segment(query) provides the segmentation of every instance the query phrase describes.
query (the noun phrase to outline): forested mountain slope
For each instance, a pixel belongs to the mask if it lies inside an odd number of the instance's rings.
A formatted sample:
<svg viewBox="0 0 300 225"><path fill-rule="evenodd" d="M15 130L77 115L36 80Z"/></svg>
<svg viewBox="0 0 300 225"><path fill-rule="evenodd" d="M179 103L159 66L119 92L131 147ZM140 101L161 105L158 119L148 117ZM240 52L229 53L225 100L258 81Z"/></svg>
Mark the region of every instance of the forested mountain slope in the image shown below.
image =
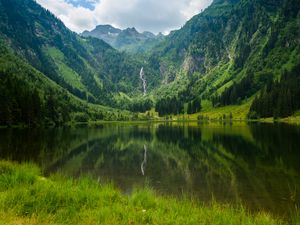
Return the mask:
<svg viewBox="0 0 300 225"><path fill-rule="evenodd" d="M112 96L114 93L123 92L129 94L142 92L139 78L139 74L141 67L145 67L149 75L149 89L155 85L155 79L150 79L151 75L155 76L154 72L147 69L147 65L143 62L128 56L124 53L120 53L101 40L90 38L83 38L67 29L64 24L48 11L43 8L32 0L0 0L0 36L18 55L24 59L32 66L41 72L74 95L89 102L107 105L114 105Z"/></svg>
<svg viewBox="0 0 300 225"><path fill-rule="evenodd" d="M138 112L146 112L155 106L156 110L161 116L173 114L197 114L231 105L243 106L244 111L252 118L273 116L284 117L293 114L300 106L299 80L300 48L300 1L293 0L215 0L212 5L189 21L179 30L171 32L162 42L144 54L130 55L118 51L98 38L83 37L69 30L59 19L32 0L0 0L0 45L1 49L0 64L0 107L0 124L27 123L25 124L54 123L58 124L72 120L123 119L136 118L137 114L108 108L101 105ZM143 84L147 89L145 97ZM136 33L132 29L128 33Z"/></svg>
<svg viewBox="0 0 300 225"><path fill-rule="evenodd" d="M216 0L204 12L194 17L181 29L170 34L162 44L153 50L149 60L153 67L160 70L167 87L160 90L160 96L167 96L174 95L185 102L188 101L187 96L191 99L199 97L212 101L215 107L236 104L240 104L254 95L262 88L280 78L285 71L290 71L300 63L300 2L295 0ZM180 90L180 93L173 90Z"/></svg>
<svg viewBox="0 0 300 225"><path fill-rule="evenodd" d="M61 125L70 122L86 122L89 120L130 120L133 116L129 112L116 110L110 108L88 103L76 97L27 63L22 58L15 55L13 50L6 46L4 41L0 39L0 125L27 125L32 126Z"/></svg>
<svg viewBox="0 0 300 225"><path fill-rule="evenodd" d="M53 124L61 124L71 121L81 121L106 119L107 120L128 120L137 115L124 111L114 110L105 106L121 107L115 99L121 92L130 95L142 95L143 91L139 75L141 67L144 67L149 78L148 87L150 91L157 83L154 77L158 74L150 69L145 62L119 52L101 40L93 38L83 38L66 28L64 24L48 11L32 0L0 0L0 46L1 50L0 61L0 125L26 124L30 125Z"/></svg>

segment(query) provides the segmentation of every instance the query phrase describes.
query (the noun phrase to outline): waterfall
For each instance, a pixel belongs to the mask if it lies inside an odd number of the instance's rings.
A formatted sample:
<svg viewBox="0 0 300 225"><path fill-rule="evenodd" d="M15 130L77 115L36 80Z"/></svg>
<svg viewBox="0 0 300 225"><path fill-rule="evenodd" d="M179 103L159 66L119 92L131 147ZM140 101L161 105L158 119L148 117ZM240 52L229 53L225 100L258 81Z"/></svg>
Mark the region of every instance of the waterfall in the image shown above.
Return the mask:
<svg viewBox="0 0 300 225"><path fill-rule="evenodd" d="M140 71L140 78L142 81L143 87L143 89L144 97L147 93L146 87L147 89L146 85L147 87L145 76L143 66Z"/></svg>

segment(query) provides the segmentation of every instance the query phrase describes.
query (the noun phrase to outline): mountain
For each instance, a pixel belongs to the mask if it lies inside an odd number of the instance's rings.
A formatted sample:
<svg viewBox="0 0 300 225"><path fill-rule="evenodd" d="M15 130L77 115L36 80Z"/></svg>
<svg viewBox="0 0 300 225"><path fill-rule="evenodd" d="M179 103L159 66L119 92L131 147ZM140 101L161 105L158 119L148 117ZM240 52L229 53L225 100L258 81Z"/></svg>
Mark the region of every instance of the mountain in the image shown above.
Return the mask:
<svg viewBox="0 0 300 225"><path fill-rule="evenodd" d="M129 57L124 53L119 53L103 41L93 38L83 38L66 28L64 24L48 11L43 8L32 0L14 0L10 1L0 0L0 19L0 37L18 56L22 58L33 67L64 88L74 95L84 100L88 99L89 102L107 105L111 103L111 94L116 93L123 92L127 94L142 92L139 76L140 69L143 67L149 72L149 78L154 72L147 68L147 64L138 60L137 58ZM153 84L149 81L149 90Z"/></svg>
<svg viewBox="0 0 300 225"><path fill-rule="evenodd" d="M11 48L7 47L7 43L0 39L0 125L27 125L32 126L57 125L61 125L67 122L86 122L89 120L108 120L129 119L133 116L126 112L119 112L110 108L96 105L89 104L73 95L65 89L42 73L27 63L23 58L18 56Z"/></svg>
<svg viewBox="0 0 300 225"><path fill-rule="evenodd" d="M48 124L61 124L69 122L105 119L110 120L124 120L150 117L153 113L141 114L134 113L150 111L154 106L159 115L193 114L195 118L203 115L218 118L225 113L235 118L284 117L289 116L300 109L300 12L300 1L293 0L215 0L210 7L192 18L181 29L171 32L167 37L156 36L149 32L140 33L134 28L120 30L108 25L98 26L92 34L102 35L104 39L114 39L117 50L99 38L82 36L71 31L51 13L32 0L0 0L0 125L27 124L31 125ZM119 50L125 47L130 54Z"/></svg>
<svg viewBox="0 0 300 225"><path fill-rule="evenodd" d="M113 26L109 25L98 25L94 30L90 31L84 31L81 35L84 37L94 37L102 40L111 45L112 45L117 36L123 31L120 29L114 28Z"/></svg>
<svg viewBox="0 0 300 225"><path fill-rule="evenodd" d="M300 63L300 2L296 0L280 0L276 1L270 0L216 0L202 13L195 16L183 26L180 30L172 32L163 42L153 49L149 61L153 68L160 70L165 86L159 90L157 96L163 98L175 96L185 102L200 98L211 103L214 108L229 105L239 105L247 103L264 88L282 77L285 71L297 71L293 69ZM295 100L294 109L300 108L299 100ZM293 99L300 97L295 93Z"/></svg>
<svg viewBox="0 0 300 225"><path fill-rule="evenodd" d="M147 31L140 33L134 28L128 28L123 30L115 28L110 25L98 25L94 30L90 31L84 31L81 35L84 37L94 37L102 40L109 44L115 48L121 51L125 51L131 53L142 53L147 51L162 41L164 37L161 33L157 35Z"/></svg>
<svg viewBox="0 0 300 225"><path fill-rule="evenodd" d="M101 40L93 38L84 38L66 28L64 24L52 14L32 0L0 0L0 41L3 53L1 57L1 85L3 89L9 89L6 85L19 79L13 86L15 90L7 90L5 95L1 94L1 103L7 107L6 114L13 118L11 123L25 120L21 118L15 119L17 113L23 114L22 102L18 97L17 86L20 85L28 95L34 95L41 105L45 105L49 98L53 98L55 111L59 114L62 108L59 103L61 98L72 112L82 111L86 113L89 109L87 103L124 108L117 102L119 94L129 95L142 95L143 90L139 75L141 69L143 66L149 78L148 87L150 91L158 82L153 77L158 76L145 62L117 51ZM5 99L9 95L16 101L15 106L8 106ZM18 65L25 70L18 69Z"/></svg>

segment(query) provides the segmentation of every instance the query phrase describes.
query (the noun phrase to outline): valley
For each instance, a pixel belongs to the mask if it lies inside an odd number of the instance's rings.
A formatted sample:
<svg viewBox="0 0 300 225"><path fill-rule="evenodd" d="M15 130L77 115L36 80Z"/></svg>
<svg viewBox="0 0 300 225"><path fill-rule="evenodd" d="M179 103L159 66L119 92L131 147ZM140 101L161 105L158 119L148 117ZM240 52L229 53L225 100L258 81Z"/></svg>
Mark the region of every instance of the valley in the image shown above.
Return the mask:
<svg viewBox="0 0 300 225"><path fill-rule="evenodd" d="M236 119L285 118L294 115L300 108L299 87L300 37L299 30L300 22L298 1L281 0L277 1L216 0L206 10L195 16L180 29L172 32L167 36L150 34L150 32L138 33L134 27L123 30L107 25L99 26L91 32L86 31L79 35L69 30L59 19L32 0L17 1L13 0L8 2L3 0L0 4L0 14L1 74L1 94L0 98L2 125L25 124L23 125L56 124L102 120L130 120L161 119L157 116L195 118L210 117L214 120L231 115ZM20 80L27 103L33 105L27 107L22 105L23 100L16 95L17 87L16 80ZM167 111L160 107L161 102L169 102L173 108ZM51 113L40 110L50 104L53 108ZM20 74L15 67L27 67ZM5 103L8 96L12 99L12 105ZM143 67L144 80L140 80L140 72ZM147 84L147 94L144 93L143 84ZM155 43L146 44L153 39ZM11 88L7 90L8 82Z"/></svg>
<svg viewBox="0 0 300 225"><path fill-rule="evenodd" d="M127 0L121 3L114 0L0 0L0 224L122 224L126 225L145 224L189 224L218 225L222 224L293 225L300 224L300 169L299 165L300 105L300 0L234 0L138 1Z"/></svg>

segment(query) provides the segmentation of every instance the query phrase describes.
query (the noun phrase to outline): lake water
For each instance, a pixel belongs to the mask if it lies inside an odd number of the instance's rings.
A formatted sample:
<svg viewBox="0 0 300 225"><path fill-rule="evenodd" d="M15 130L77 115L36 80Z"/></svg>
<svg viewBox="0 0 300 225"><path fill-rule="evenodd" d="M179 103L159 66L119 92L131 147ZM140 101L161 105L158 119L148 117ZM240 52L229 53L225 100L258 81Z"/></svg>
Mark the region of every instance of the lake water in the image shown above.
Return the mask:
<svg viewBox="0 0 300 225"><path fill-rule="evenodd" d="M159 123L148 123L132 125L123 124L104 124L94 128L85 127L37 130L19 129L0 129L0 158L22 162L29 161L37 163L42 169L45 175L60 172L68 176L76 177L87 174L93 176L101 182L111 181L125 193L129 193L136 187L150 186L162 195L192 196L208 204L213 199L220 202L236 204L242 203L251 211L263 210L282 216L286 216L300 204L300 126L296 126L284 124L221 124L171 123L167 124Z"/></svg>

